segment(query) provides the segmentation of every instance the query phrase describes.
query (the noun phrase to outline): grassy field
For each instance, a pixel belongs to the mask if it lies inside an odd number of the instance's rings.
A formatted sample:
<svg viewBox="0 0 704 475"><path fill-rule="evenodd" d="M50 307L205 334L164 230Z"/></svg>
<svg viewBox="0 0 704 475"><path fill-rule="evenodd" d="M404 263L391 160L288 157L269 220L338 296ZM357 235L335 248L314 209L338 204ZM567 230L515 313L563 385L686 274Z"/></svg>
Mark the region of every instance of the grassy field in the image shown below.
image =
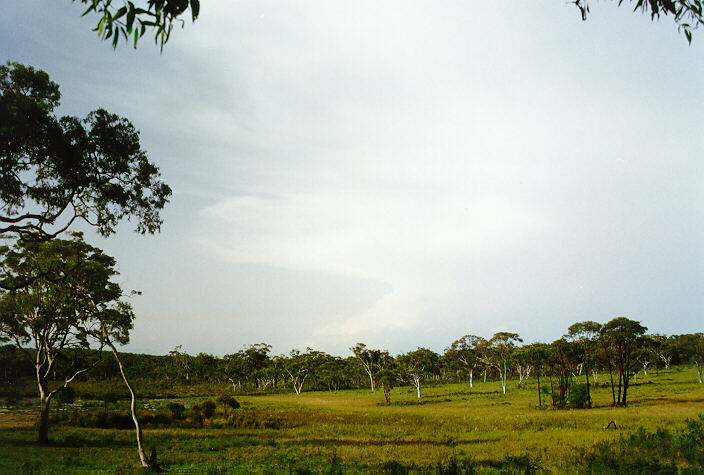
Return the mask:
<svg viewBox="0 0 704 475"><path fill-rule="evenodd" d="M219 412L201 428L146 428L145 433L147 448L156 447L160 460L168 471L268 471L272 472L403 471L409 468L417 470L452 471L456 465L491 470L524 470L528 465L554 471L576 470L581 456L601 441L618 439L643 427L651 431L664 427L674 433L680 432L685 420L704 412L704 385L698 384L693 368L678 368L642 377L629 389L630 403L629 408L610 408L610 387L597 387L592 396L598 407L588 410L554 410L537 407L536 383L533 379L521 389L510 383L508 395L502 395L498 382L476 383L472 390L465 384L427 386L419 402L412 387L398 387L392 393L392 405L383 405L383 393L366 390L238 397L243 406L237 410L241 421L240 427L228 427ZM0 413L0 472L107 471L136 469L138 464L132 431L73 427L55 425L49 430L54 443L46 448L34 445L36 415L31 411L3 409ZM165 401L149 401L151 407L163 405ZM604 429L610 421L615 421L616 429Z"/></svg>

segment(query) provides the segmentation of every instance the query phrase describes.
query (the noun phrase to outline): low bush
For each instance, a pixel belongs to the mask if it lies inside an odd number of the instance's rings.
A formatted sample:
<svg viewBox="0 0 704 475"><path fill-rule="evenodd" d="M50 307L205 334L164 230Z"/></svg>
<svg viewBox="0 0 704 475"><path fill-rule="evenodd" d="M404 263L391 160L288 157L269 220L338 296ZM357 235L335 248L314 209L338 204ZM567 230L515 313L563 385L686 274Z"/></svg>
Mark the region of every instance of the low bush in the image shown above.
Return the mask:
<svg viewBox="0 0 704 475"><path fill-rule="evenodd" d="M700 468L704 468L704 414L699 414L698 419L688 419L684 428L678 440L678 447L682 458L694 466Z"/></svg>
<svg viewBox="0 0 704 475"><path fill-rule="evenodd" d="M172 418L177 419L183 419L185 411L185 407L182 403L171 402L166 405L166 409L170 412Z"/></svg>
<svg viewBox="0 0 704 475"><path fill-rule="evenodd" d="M642 427L628 437L623 437L615 441L606 441L598 443L582 456L580 462L588 470L594 472L638 472L643 473L666 472L677 472L680 462L685 462L691 470L698 472L704 469L704 415L699 415L698 419L687 420L684 430L676 436L666 429L660 428L653 432L648 432Z"/></svg>
<svg viewBox="0 0 704 475"><path fill-rule="evenodd" d="M225 407L231 409L236 409L240 408L240 405L238 401L233 397L228 395L229 396L222 396L217 400Z"/></svg>
<svg viewBox="0 0 704 475"><path fill-rule="evenodd" d="M567 399L570 406L574 408L581 409L588 407L589 398L586 384L575 384L569 390Z"/></svg>

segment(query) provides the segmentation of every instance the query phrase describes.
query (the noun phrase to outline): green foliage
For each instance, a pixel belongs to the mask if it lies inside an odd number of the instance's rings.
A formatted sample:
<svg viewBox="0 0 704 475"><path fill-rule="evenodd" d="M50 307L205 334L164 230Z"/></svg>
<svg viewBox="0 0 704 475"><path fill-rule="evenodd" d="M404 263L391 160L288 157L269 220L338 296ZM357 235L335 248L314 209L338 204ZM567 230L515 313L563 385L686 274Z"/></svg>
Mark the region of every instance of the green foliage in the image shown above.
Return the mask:
<svg viewBox="0 0 704 475"><path fill-rule="evenodd" d="M694 466L704 469L704 414L699 414L698 418L694 419L688 419L684 429L681 433L678 442L678 446L682 457Z"/></svg>
<svg viewBox="0 0 704 475"><path fill-rule="evenodd" d="M683 431L674 434L667 429L659 428L651 432L641 427L633 433L626 437L622 437L615 441L605 441L597 444L582 457L581 463L592 472L624 472L633 473L676 472L681 458L688 464L687 468L698 472L704 469L704 414L700 414L697 419L688 419Z"/></svg>
<svg viewBox="0 0 704 475"><path fill-rule="evenodd" d="M385 368L378 373L378 382L382 387L386 403L389 404L391 403L391 392L397 382L397 372L390 368Z"/></svg>
<svg viewBox="0 0 704 475"><path fill-rule="evenodd" d="M615 441L605 441L597 444L582 457L581 464L593 472L645 473L664 472L676 472L676 466L675 459L676 455L674 439L671 433L664 429L660 428L653 432L648 432L642 427L628 437L623 437Z"/></svg>
<svg viewBox="0 0 704 475"><path fill-rule="evenodd" d="M177 419L182 419L184 415L185 411L185 407L183 404L175 402L171 402L166 405L166 409L170 412L172 418Z"/></svg>
<svg viewBox="0 0 704 475"><path fill-rule="evenodd" d="M236 409L240 408L240 404L234 397L230 396L222 396L218 398L218 402L219 402L224 406L230 409Z"/></svg>
<svg viewBox="0 0 704 475"><path fill-rule="evenodd" d="M140 38L149 30L154 33L154 41L159 44L162 49L169 39L174 22L184 24L182 17L190 7L192 22L197 19L200 9L200 0L147 0L136 5L130 0L118 7L112 4L112 0L80 0L81 3L89 5L82 16L95 12L99 17L99 21L94 29L103 40L111 40L113 48L117 47L121 37L128 43L132 42L135 49Z"/></svg>
<svg viewBox="0 0 704 475"><path fill-rule="evenodd" d="M579 409L583 409L588 407L589 397L586 384L576 384L571 386L568 393L567 401L571 407Z"/></svg>
<svg viewBox="0 0 704 475"><path fill-rule="evenodd" d="M84 119L68 116L58 118L53 112L59 104L60 94L58 85L51 81L47 73L22 64L9 62L0 68L0 141L3 145L0 155L0 201L2 205L0 236L15 235L27 240L49 240L68 230L77 220L92 225L104 236L114 233L118 222L125 218L135 218L137 231L152 233L159 231L162 221L159 214L171 194L170 188L161 181L158 168L150 162L145 151L141 149L138 132L129 121L101 109L93 111Z"/></svg>
<svg viewBox="0 0 704 475"><path fill-rule="evenodd" d="M215 412L216 406L215 400L208 399L197 405L192 408L195 412L196 411L200 413L204 419L208 419L212 417Z"/></svg>
<svg viewBox="0 0 704 475"><path fill-rule="evenodd" d="M672 16L678 27L678 31L682 31L687 39L688 43L691 43L692 37L692 31L698 28L704 24L703 8L701 0L629 0L630 5L635 3L634 11L639 11L643 13L650 14L652 20L658 19L662 16ZM573 0L572 3L580 10L583 20L586 20L590 11L590 0ZM624 4L624 0L618 0L618 5Z"/></svg>

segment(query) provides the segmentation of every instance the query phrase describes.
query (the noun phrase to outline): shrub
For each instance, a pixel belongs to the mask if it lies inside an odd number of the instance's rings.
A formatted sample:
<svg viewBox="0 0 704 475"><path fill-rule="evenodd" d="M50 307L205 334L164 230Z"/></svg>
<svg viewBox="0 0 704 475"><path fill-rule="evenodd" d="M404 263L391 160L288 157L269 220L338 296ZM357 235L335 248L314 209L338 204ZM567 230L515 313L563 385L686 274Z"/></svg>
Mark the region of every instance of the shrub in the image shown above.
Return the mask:
<svg viewBox="0 0 704 475"><path fill-rule="evenodd" d="M182 419L184 415L185 409L184 405L179 403L171 402L166 405L166 408L174 419Z"/></svg>
<svg viewBox="0 0 704 475"><path fill-rule="evenodd" d="M648 432L642 427L628 437L623 437L615 441L604 441L597 444L582 457L582 462L589 471L594 472L643 473L666 472L676 472L676 453L673 435L668 431L661 428L653 432Z"/></svg>
<svg viewBox="0 0 704 475"><path fill-rule="evenodd" d="M210 427L215 429L219 429L224 427L227 425L227 421L224 419L213 419L210 424Z"/></svg>
<svg viewBox="0 0 704 475"><path fill-rule="evenodd" d="M240 408L240 404L239 403L234 397L230 396L221 396L218 400L222 405L230 409L236 409Z"/></svg>
<svg viewBox="0 0 704 475"><path fill-rule="evenodd" d="M582 409L587 407L589 402L586 384L575 384L570 388L568 395L568 401L571 407Z"/></svg>
<svg viewBox="0 0 704 475"><path fill-rule="evenodd" d="M190 421L193 426L202 426L203 424L203 417L200 412L196 412L194 411L190 416L188 420Z"/></svg>
<svg viewBox="0 0 704 475"><path fill-rule="evenodd" d="M691 464L700 468L704 468L704 414L699 414L698 419L687 419L685 428L679 437L677 444L682 457Z"/></svg>
<svg viewBox="0 0 704 475"><path fill-rule="evenodd" d="M215 411L216 407L216 403L211 400L207 400L202 402L199 406L200 412L205 419L208 419L212 417Z"/></svg>

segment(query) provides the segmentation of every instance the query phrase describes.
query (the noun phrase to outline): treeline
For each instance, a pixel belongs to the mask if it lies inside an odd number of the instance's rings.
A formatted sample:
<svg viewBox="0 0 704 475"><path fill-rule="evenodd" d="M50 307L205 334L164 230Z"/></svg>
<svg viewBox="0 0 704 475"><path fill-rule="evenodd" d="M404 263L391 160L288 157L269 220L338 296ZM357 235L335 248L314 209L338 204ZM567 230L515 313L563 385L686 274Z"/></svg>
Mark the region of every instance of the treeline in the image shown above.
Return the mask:
<svg viewBox="0 0 704 475"><path fill-rule="evenodd" d="M505 394L510 380L515 380L520 388L531 375L538 379L538 400L542 404L541 386L550 396L552 406L565 406L571 387L581 385L581 405L591 406L590 386L607 377L614 405L626 405L629 386L633 377L639 373L657 372L672 365L694 364L698 379L701 384L704 356L704 333L666 336L646 333L646 328L636 321L617 317L604 325L594 322L580 322L570 326L565 336L549 344L541 343L524 344L517 333L500 332L489 338L468 334L453 342L441 355L424 347L394 357L385 350L370 348L360 342L351 348L353 355L345 358L308 348L304 351L294 350L287 355L271 355L271 345L263 343L251 345L221 358L208 354L188 355L179 346L164 356L124 353L121 358L131 380L151 381L163 389L195 385L218 385L236 393L276 391L335 390L367 387L374 390L381 386L387 393L394 385L409 384L415 387L418 397L422 397L422 386L428 382L466 382L471 388L476 379L495 381ZM119 378L119 369L114 358L94 350L86 350L79 354L68 354L56 366L58 375L81 359L81 365L92 359L92 370L81 377L85 381L103 381ZM9 387L32 378L35 370L20 348L8 345L0 348L0 377Z"/></svg>

